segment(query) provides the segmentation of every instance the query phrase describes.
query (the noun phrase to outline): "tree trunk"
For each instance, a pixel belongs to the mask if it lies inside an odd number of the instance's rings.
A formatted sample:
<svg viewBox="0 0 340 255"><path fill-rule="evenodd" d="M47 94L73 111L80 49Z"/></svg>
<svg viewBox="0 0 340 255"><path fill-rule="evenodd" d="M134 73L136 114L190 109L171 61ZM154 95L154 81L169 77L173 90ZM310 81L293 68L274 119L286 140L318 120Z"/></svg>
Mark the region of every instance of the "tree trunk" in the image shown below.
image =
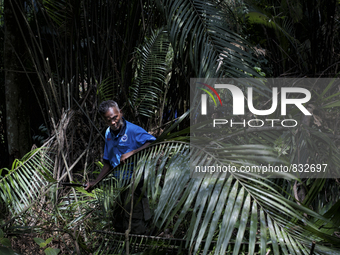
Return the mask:
<svg viewBox="0 0 340 255"><path fill-rule="evenodd" d="M25 61L25 53L26 49L20 29L20 27L25 28L20 23L21 18L20 9L23 5L23 1L19 0L15 1L9 0L4 0L4 17L5 23L4 57L5 79L6 114L6 133L8 144L8 151L10 159L10 163L15 159L21 157L30 150L31 142L28 107L29 109L28 100L29 85L22 65Z"/></svg>

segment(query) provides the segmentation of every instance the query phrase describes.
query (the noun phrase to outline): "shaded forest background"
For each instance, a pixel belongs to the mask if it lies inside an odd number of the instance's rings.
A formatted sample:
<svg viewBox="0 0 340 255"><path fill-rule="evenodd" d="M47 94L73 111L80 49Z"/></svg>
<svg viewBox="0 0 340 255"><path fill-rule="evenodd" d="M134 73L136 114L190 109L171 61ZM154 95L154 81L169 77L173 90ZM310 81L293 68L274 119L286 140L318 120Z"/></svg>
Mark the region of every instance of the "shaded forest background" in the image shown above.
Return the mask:
<svg viewBox="0 0 340 255"><path fill-rule="evenodd" d="M83 182L95 177L99 170L104 146L103 132L105 128L98 115L97 108L101 101L111 99L117 101L128 120L141 126L160 139L154 149L164 150L162 155L177 155L172 150L185 152L185 144L189 139L189 121L186 115L190 107L190 78L236 77L273 78L337 78L340 64L339 23L340 2L336 0L259 1L167 1L163 0L99 1L86 0L82 1L52 0L39 1L1 0L0 5L0 52L2 59L0 77L0 165L2 177L9 173L20 173L20 167L33 158L35 163L28 163L28 170L34 172L41 159L37 159L36 149L44 144L50 151L45 156L51 176L36 184L39 195L27 204L41 203L41 188L47 186L55 192L51 199L57 205L64 203L65 194L55 186L45 184L63 181ZM266 253L266 240L278 241L287 229L298 236L292 242L290 237L284 240L288 248L281 244L272 248L274 255L299 250L306 254L311 248L311 239L297 244L309 230L318 237L313 239L328 248L338 248L339 228L339 182L337 178L310 180L274 180L275 192L265 179L250 185L262 187L261 191L244 188L254 180L243 181L243 177L235 177L231 182L241 201L240 206L233 206L233 212L241 218L245 216L245 232L237 225L231 225L226 234L236 239L235 250L239 250L246 234L251 236L248 240L262 241L260 249L251 242L244 250ZM225 130L223 142L215 140L221 148L233 147L235 153L229 154L214 151L216 159L237 162L244 160L264 160L261 156L284 159L291 163L327 163L336 174L339 169L339 158L340 89L339 81L307 87L314 94L308 108L315 115L307 120L296 113L291 113L302 120L297 129L288 134L274 129L265 134L260 131L240 133L232 129ZM66 246L76 254L89 254L99 249L88 244L93 241L88 234L96 225L96 220L87 224L85 229L72 223L74 219L62 220L54 213L57 207L43 201L42 210L29 206L45 220L48 213L54 215L60 236L69 235L64 243L58 239L60 249L68 255ZM208 217L209 209L199 213L198 206L191 205L211 228L208 232L180 214L179 207L157 204L161 192L151 194L157 217L161 218L172 210L170 220L186 219L186 223L176 225L164 220L156 226L170 226L174 236L193 241L198 235L200 240L208 238L218 229ZM16 226L41 225L41 237L48 238L48 228L28 213L27 221L13 223L13 219L27 211L27 207L10 209L13 204L22 203L22 194L10 202L3 196L1 225L5 233L17 232ZM269 235L251 235L251 230L265 221ZM278 203L289 204L293 209L286 210L287 218L279 216L276 195L281 197ZM78 202L76 190L68 190L77 203L70 206L80 215L85 215ZM263 190L274 195L269 202L259 195ZM217 244L215 253L226 248L214 233ZM305 218L319 227L306 228ZM268 97L257 98L260 106L264 105ZM105 226L100 214L91 216ZM27 246L16 250L22 252L28 249L31 239L27 238ZM183 197L185 206L192 197L188 195ZM206 151L202 150L198 154L203 161ZM139 156L154 158L156 154L151 153ZM246 214L247 210L253 211L254 219ZM299 230L292 230L292 223L299 225ZM182 232L190 225L189 235ZM215 199L223 199L222 191ZM182 183L181 189L184 193L186 183ZM319 254L331 252L319 249ZM226 199L235 200L231 193ZM255 147L236 147L250 144ZM267 152L260 156L260 148ZM210 191L219 185L214 183ZM160 183L152 179L155 186ZM267 88L259 88L265 93ZM204 188L203 180L199 185Z"/></svg>
<svg viewBox="0 0 340 255"><path fill-rule="evenodd" d="M166 36L166 15L163 15L167 5L156 1L141 3L125 3L113 1L109 3L46 1L43 6L39 2L13 1L3 1L1 5L2 9L2 51L3 63L1 77L1 111L1 159L0 166L6 167L29 151L33 144L41 145L41 141L49 136L53 129L51 117L57 122L60 118L63 110L76 109L87 102L95 107L98 101L108 98L116 100L130 119L148 130L159 127L182 114L188 109L189 93L188 86L190 77L209 77L211 70L201 70L191 59L190 54L194 54L196 59L200 58L202 48L190 49L185 41L171 41L179 38L174 38L162 43L163 50L151 60L146 55L155 49L147 48L149 42L157 37ZM335 77L339 70L339 57L337 41L339 34L337 15L338 2L334 0L330 2L320 1L316 3L283 1L220 2L219 6L229 18L227 21L230 31L235 32L248 41L241 47L252 55L247 61L253 64L252 68L267 77ZM159 68L158 73L168 80L158 82L156 77L148 77L147 68ZM226 70L220 69L224 76L246 77L243 70L239 73L228 70L226 65ZM187 30L192 27L175 27L179 30ZM167 50L171 42L174 49ZM7 29L4 21L7 12ZM145 93L146 89L150 90L150 94ZM229 42L233 45L239 45L235 42ZM315 88L321 92L324 88Z"/></svg>

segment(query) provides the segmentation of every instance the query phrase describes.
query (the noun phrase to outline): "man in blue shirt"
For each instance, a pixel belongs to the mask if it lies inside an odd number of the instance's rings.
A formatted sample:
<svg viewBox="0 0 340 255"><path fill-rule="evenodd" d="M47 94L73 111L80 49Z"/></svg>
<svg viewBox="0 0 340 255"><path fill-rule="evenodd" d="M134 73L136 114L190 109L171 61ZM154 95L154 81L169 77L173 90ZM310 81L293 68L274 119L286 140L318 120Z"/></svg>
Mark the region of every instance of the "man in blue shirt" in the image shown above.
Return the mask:
<svg viewBox="0 0 340 255"><path fill-rule="evenodd" d="M126 159L135 153L143 149L156 139L156 138L149 134L142 128L134 124L129 122L124 119L116 101L109 100L101 103L99 107L99 112L109 127L107 128L105 136L105 144L103 160L104 164L103 168L96 180L88 183L87 184L86 190L91 190L94 184L103 178L111 168L115 167L121 163L125 163ZM148 205L144 198L141 203L134 205L133 216L136 220L136 227L134 227L134 222L132 222L132 226L131 233L141 234L145 232L141 226L140 220L147 221L150 217ZM136 189L135 195L141 196L141 186L140 183ZM125 221L123 228L126 228L126 222L129 215L124 215L122 220ZM130 203L128 203L125 211L129 212ZM124 178L131 178L132 173L128 173L130 174ZM128 194L122 194L123 199ZM137 219L139 218L145 218L143 219ZM117 214L115 215L122 216Z"/></svg>

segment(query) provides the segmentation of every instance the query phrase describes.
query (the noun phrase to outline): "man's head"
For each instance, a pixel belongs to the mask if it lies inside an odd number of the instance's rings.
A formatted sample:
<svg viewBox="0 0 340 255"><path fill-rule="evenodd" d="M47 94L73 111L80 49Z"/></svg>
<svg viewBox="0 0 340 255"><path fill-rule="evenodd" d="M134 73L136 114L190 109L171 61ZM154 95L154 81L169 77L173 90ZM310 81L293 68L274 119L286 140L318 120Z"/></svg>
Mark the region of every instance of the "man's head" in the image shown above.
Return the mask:
<svg viewBox="0 0 340 255"><path fill-rule="evenodd" d="M122 127L123 123L122 115L117 103L116 102L112 100L107 100L109 101L104 101L100 104L99 108L99 112L105 121L107 125L109 125L112 131L117 131Z"/></svg>

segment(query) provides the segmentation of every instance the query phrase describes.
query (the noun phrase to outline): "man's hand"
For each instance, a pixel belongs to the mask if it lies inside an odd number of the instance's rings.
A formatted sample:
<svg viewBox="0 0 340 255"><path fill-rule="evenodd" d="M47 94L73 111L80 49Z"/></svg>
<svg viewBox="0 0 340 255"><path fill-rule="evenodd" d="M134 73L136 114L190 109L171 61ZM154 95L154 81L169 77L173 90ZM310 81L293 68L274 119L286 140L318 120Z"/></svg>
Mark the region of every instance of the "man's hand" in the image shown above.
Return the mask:
<svg viewBox="0 0 340 255"><path fill-rule="evenodd" d="M92 189L96 182L94 181L93 181L86 183L86 185L85 190L89 192L91 192Z"/></svg>
<svg viewBox="0 0 340 255"><path fill-rule="evenodd" d="M133 151L131 151L127 153L121 155L120 161L121 163L125 163L125 160L131 156L136 152Z"/></svg>
<svg viewBox="0 0 340 255"><path fill-rule="evenodd" d="M91 181L86 184L85 190L88 190L86 191L91 192L91 189L92 191L94 185L98 182L102 180L105 175L106 177L106 175L110 169L110 165L106 162L104 162L104 165L102 170L98 176L95 181Z"/></svg>
<svg viewBox="0 0 340 255"><path fill-rule="evenodd" d="M128 158L139 151L147 147L150 143L149 141L148 143L146 143L142 146L139 148L129 152L122 155L121 156L120 161L121 163L125 163L126 159Z"/></svg>

